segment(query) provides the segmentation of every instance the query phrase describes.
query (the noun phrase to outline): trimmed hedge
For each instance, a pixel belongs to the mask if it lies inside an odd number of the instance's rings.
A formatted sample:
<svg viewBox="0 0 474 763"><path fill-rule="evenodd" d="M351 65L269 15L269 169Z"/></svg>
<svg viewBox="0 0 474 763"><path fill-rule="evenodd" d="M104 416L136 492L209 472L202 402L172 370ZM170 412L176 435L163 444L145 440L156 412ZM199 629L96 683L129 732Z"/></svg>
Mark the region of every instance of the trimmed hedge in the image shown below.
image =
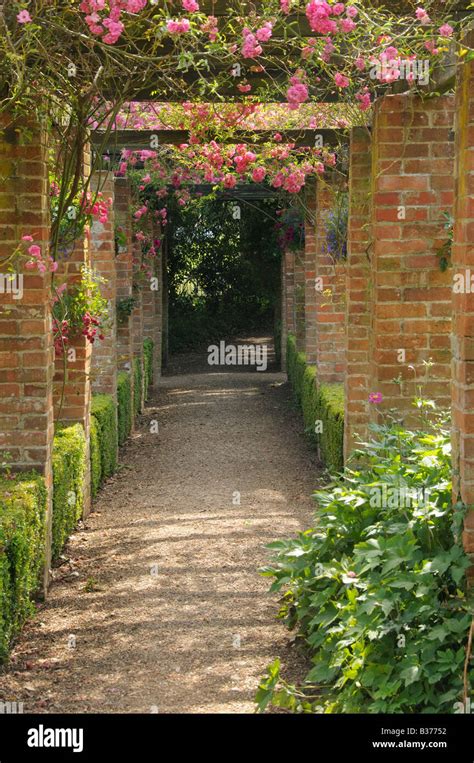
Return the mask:
<svg viewBox="0 0 474 763"><path fill-rule="evenodd" d="M306 358L305 353L297 351L296 343L296 339L293 335L289 335L287 342L287 358L288 378L292 385L297 400L300 406L302 402L303 386L303 379L306 368Z"/></svg>
<svg viewBox="0 0 474 763"><path fill-rule="evenodd" d="M130 373L125 371L118 372L117 381L118 419L118 442L121 447L124 444L131 432L133 419L132 412L132 399L131 380Z"/></svg>
<svg viewBox="0 0 474 763"><path fill-rule="evenodd" d="M133 362L134 385L133 404L133 409L135 418L141 413L142 405L143 383L143 376L141 358L135 358Z"/></svg>
<svg viewBox="0 0 474 763"><path fill-rule="evenodd" d="M153 382L153 360L154 342L149 338L145 338L143 345L143 353L144 375L144 399L147 400L149 393L149 389Z"/></svg>
<svg viewBox="0 0 474 763"><path fill-rule="evenodd" d="M97 437L100 454L101 474L101 482L111 475L117 470L117 450L118 446L117 415L116 405L112 396L105 394L98 394L92 396L91 415L96 420L97 432Z"/></svg>
<svg viewBox="0 0 474 763"><path fill-rule="evenodd" d="M91 416L90 423L90 451L91 473L91 494L93 498L97 495L99 489L102 483L102 470L101 455L98 424L97 419L93 416Z"/></svg>
<svg viewBox="0 0 474 763"><path fill-rule="evenodd" d="M339 472L343 467L344 407L344 390L342 384L317 384L317 367L306 365L306 357L304 353L297 351L296 340L293 335L289 335L287 345L287 359L288 377L294 391L295 396L302 410L305 428L311 441L320 448L322 459L331 473ZM316 422L321 422L321 432L317 432L315 426Z"/></svg>
<svg viewBox="0 0 474 763"><path fill-rule="evenodd" d="M83 507L83 497L86 461L86 443L84 429L79 423L69 426L59 428L56 432L53 443L52 463L53 473L53 503L52 526L52 556L53 560L57 559L65 543L82 515Z"/></svg>
<svg viewBox="0 0 474 763"><path fill-rule="evenodd" d="M11 641L26 620L34 611L33 596L39 588L44 564L46 531L45 524L46 517L47 495L43 477L37 474L17 475L14 480L0 479L0 663L7 658Z"/></svg>
<svg viewBox="0 0 474 763"><path fill-rule="evenodd" d="M344 433L344 388L342 384L322 384L319 388L318 400L320 405L316 419L322 420L322 432L319 436L319 442L322 456L328 468L331 473L339 472L343 469L344 461L343 455Z"/></svg>

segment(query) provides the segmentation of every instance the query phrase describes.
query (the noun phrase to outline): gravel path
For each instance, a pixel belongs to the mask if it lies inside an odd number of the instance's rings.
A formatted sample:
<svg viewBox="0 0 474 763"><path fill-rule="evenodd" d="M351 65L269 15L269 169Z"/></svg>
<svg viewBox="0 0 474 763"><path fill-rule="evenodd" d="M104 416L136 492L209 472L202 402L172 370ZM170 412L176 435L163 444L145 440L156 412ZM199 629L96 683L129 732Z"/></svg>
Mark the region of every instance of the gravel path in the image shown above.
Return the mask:
<svg viewBox="0 0 474 763"><path fill-rule="evenodd" d="M302 425L282 373L230 372L204 373L194 357L191 373L164 377L155 396L150 400L137 432L121 454L122 470L108 482L95 504L95 510L70 541L64 553L67 560L57 570L47 603L42 605L35 620L27 625L15 648L9 668L0 678L0 698L24 702L24 712L207 712L254 712L253 694L266 665L278 655L292 662L286 628L276 620L277 598L267 593L268 581L256 571L268 559L264 545L279 536L286 536L310 525L312 506L310 495L318 477L313 455L302 436Z"/></svg>

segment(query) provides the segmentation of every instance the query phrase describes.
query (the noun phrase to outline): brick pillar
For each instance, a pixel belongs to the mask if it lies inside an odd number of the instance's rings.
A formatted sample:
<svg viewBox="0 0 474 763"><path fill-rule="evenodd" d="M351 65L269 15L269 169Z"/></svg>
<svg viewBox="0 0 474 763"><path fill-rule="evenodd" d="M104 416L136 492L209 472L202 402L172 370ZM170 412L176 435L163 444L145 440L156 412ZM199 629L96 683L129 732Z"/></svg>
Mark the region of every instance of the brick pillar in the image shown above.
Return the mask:
<svg viewBox="0 0 474 763"><path fill-rule="evenodd" d="M158 223L154 223L152 231L154 241L156 241L156 256L154 260L154 274L158 288L151 290L154 306L154 323L152 327L150 336L154 342L153 373L153 385L156 389L161 376L162 366L162 334L163 306L162 302L163 296L163 245L164 233L162 227Z"/></svg>
<svg viewBox="0 0 474 763"><path fill-rule="evenodd" d="M358 437L364 439L367 434L369 411L368 399L371 383L370 373L369 350L371 323L371 276L369 260L370 234L369 226L371 210L370 196L371 174L371 138L369 130L364 128L353 128L350 138L349 188L348 255L346 267L346 348L347 368L345 376L345 403L344 454L347 459Z"/></svg>
<svg viewBox="0 0 474 763"><path fill-rule="evenodd" d="M453 295L452 374L453 452L454 500L460 498L468 507L465 523L464 546L474 563L474 266L474 61L462 66L457 85L456 168L455 225L452 258Z"/></svg>
<svg viewBox="0 0 474 763"><path fill-rule="evenodd" d="M63 423L80 423L84 428L86 440L86 472L84 482L84 517L89 513L91 505L89 442L90 438L91 368L92 346L79 330L70 336L70 340L65 350L64 355L55 359L55 368L53 390L55 421ZM81 282L82 275L81 270L83 266L90 267L89 234L86 232L75 241L71 252L58 252L58 267L54 283L66 283L69 291L77 284ZM84 150L82 171L84 179L90 175L90 150L87 146Z"/></svg>
<svg viewBox="0 0 474 763"><path fill-rule="evenodd" d="M454 183L453 97L445 96L424 101L409 94L383 97L376 105L373 131L372 182L373 205L372 216L373 249L371 266L374 283L374 315L372 341L371 391L381 392L384 397L383 407L397 409L409 422L415 420L412 403L420 381L425 381L424 394L437 400L439 404L446 406L450 404L450 358L449 339L451 316L451 277L449 272L441 272L436 252L446 238L443 213L452 211ZM434 366L427 371L422 364L433 359ZM410 364L416 367L416 380L412 369Z"/></svg>
<svg viewBox="0 0 474 763"><path fill-rule="evenodd" d="M116 294L117 302L128 299L133 298L133 259L132 236L131 197L130 182L125 178L115 178L114 208L115 222L122 230L126 242L123 246L119 246L116 258L116 271L117 285ZM132 317L122 314L121 320L117 324L117 362L119 370L132 370L133 348Z"/></svg>
<svg viewBox="0 0 474 763"><path fill-rule="evenodd" d="M46 552L43 591L46 595L51 560L52 480L51 460L53 433L53 415L52 380L54 361L50 304L51 294L51 275L25 269L23 261L16 268L24 283L18 276L16 293L8 292L4 278L7 272L2 264L2 290L0 294L0 453L10 453L10 467L15 471L36 470L44 475L48 494L46 525ZM23 235L32 235L45 256L48 252L49 232L49 197L47 159L48 142L46 133L35 123L23 124L10 123L5 115L0 118L0 164L2 180L0 187L0 264L5 262L17 247Z"/></svg>
<svg viewBox="0 0 474 763"><path fill-rule="evenodd" d="M305 257L305 249L295 251L294 268L294 284L295 306L295 330L297 349L304 352L305 348Z"/></svg>
<svg viewBox="0 0 474 763"><path fill-rule="evenodd" d="M304 281L305 286L304 301L305 327L305 351L308 364L315 365L317 361L317 317L318 303L316 287L317 252L316 233L317 199L317 187L315 183L311 188L307 196L306 206L305 229L304 268L305 268Z"/></svg>
<svg viewBox="0 0 474 763"><path fill-rule="evenodd" d="M166 234L163 239L162 250L162 367L166 368L168 362L169 352L169 300L168 277L168 256L169 238Z"/></svg>
<svg viewBox="0 0 474 763"><path fill-rule="evenodd" d="M150 338L153 342L153 383L155 387L161 374L161 333L162 329L161 322L162 317L161 302L162 287L161 254L161 246L156 245L155 247L154 243L162 240L161 227L153 222L150 226L150 234L156 254L149 262L151 271L151 275L144 285L142 292L143 314L143 338Z"/></svg>
<svg viewBox="0 0 474 763"><path fill-rule="evenodd" d="M116 271L115 252L114 210L112 205L109 210L107 224L96 221L92 224L90 239L91 262L94 269L106 282L100 285L101 294L108 301L108 310L107 327L105 333L105 339L95 343L93 348L91 374L93 392L109 394L117 401L117 336L116 303L117 276ZM93 194L99 191L103 194L104 199L114 198L114 179L112 173L102 172L96 172L91 179L91 190Z"/></svg>
<svg viewBox="0 0 474 763"><path fill-rule="evenodd" d="M287 372L287 338L290 333L294 335L296 330L295 311L294 275L295 259L294 252L289 249L282 253L281 266L282 300L281 325L281 370Z"/></svg>
<svg viewBox="0 0 474 763"><path fill-rule="evenodd" d="M143 351L144 329L144 295L143 297L146 286L137 290L135 294L136 301L132 316L133 353L134 359L140 363L141 367L142 379L144 374ZM143 260L142 253L141 242L135 242L133 245L133 255L135 267L139 269ZM140 395L140 412L143 408L144 403L143 396L143 384L142 389L138 391ZM134 390L134 395L138 393Z"/></svg>
<svg viewBox="0 0 474 763"><path fill-rule="evenodd" d="M328 250L327 239L327 217L334 205L334 195L339 186L331 175L325 181L319 180L317 184L314 248L315 252L315 266L313 282L314 302L315 310L311 319L315 326L312 331L310 362L317 364L317 375L319 382L325 383L342 382L344 378L346 341L345 336L345 290L346 264L344 260L335 258Z"/></svg>
<svg viewBox="0 0 474 763"><path fill-rule="evenodd" d="M154 354L154 369L153 386L156 388L161 377L162 371L163 331L163 286L164 282L163 271L163 235L160 236L161 244L157 254L156 265L156 275L158 279L159 287L155 294L156 344Z"/></svg>

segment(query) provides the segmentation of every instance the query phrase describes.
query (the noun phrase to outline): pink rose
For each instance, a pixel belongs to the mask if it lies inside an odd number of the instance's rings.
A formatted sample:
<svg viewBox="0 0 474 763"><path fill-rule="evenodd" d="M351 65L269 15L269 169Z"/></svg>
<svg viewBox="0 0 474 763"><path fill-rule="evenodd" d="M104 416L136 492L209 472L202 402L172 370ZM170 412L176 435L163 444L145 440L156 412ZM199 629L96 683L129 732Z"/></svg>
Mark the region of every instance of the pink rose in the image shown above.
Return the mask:
<svg viewBox="0 0 474 763"><path fill-rule="evenodd" d="M344 75L343 74L338 72L335 76L334 79L336 86L340 88L345 88L349 86L350 82L348 78Z"/></svg>
<svg viewBox="0 0 474 763"><path fill-rule="evenodd" d="M25 24L33 22L28 11L26 10L21 10L17 15L17 20L19 24Z"/></svg>
<svg viewBox="0 0 474 763"><path fill-rule="evenodd" d="M448 38L452 36L454 30L453 29L450 25L446 23L439 28L439 32L442 37L444 37Z"/></svg>
<svg viewBox="0 0 474 763"><path fill-rule="evenodd" d="M266 169L263 167L258 167L253 169L252 174L252 179L254 182L259 183L263 181L266 175Z"/></svg>

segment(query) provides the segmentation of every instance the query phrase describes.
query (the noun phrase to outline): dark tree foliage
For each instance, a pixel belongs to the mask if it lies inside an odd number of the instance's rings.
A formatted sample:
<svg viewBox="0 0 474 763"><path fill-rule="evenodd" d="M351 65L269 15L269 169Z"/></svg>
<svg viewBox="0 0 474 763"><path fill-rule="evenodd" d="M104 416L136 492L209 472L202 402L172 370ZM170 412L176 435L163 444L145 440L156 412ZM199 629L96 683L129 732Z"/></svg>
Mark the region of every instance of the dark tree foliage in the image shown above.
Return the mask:
<svg viewBox="0 0 474 763"><path fill-rule="evenodd" d="M208 342L229 338L240 332L261 329L273 331L275 318L279 308L278 299L280 288L280 262L281 252L276 231L278 202L272 200L244 201L225 201L207 198L183 208L173 208L168 232L170 247L168 270L170 305L170 351L177 351L198 348Z"/></svg>

